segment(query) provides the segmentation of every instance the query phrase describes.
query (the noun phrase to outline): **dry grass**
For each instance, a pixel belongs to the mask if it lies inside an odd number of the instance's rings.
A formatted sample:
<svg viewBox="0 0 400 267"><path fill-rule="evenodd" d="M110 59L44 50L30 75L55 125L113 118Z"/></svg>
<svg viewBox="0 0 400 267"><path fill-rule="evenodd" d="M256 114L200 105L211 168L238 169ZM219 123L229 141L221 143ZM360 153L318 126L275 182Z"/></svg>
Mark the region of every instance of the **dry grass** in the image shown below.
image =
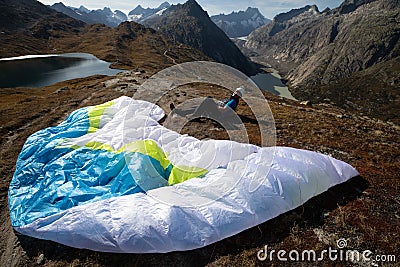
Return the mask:
<svg viewBox="0 0 400 267"><path fill-rule="evenodd" d="M70 112L80 107L104 102L125 94L131 96L147 74L143 73L139 78L122 75L117 79L100 76L66 82L44 88L32 89L0 89L0 97L1 127L0 174L2 178L0 186L1 224L2 238L0 244L1 254L0 265L5 266L12 264L22 266L33 266L39 258L44 256L43 266L159 266L163 265L184 266L250 266L269 265L271 262L261 262L256 259L257 252L266 245L274 250L309 249L322 250L334 245L339 238L346 238L350 248L360 250L369 249L375 253L394 254L399 256L400 246L399 236L400 222L399 174L400 148L398 137L399 128L386 123L352 114L331 106L303 106L294 101L286 100L265 93L275 118L278 145L282 145L312 150L328 154L352 164L360 171L360 176L309 201L303 206L225 240L197 250L164 254L119 254L101 253L71 248L50 242L23 236L16 236L10 225L6 200L8 184L12 177L17 156L24 142L29 135L37 130L57 124ZM183 102L188 94L199 96L212 95L220 99L226 97L227 92L220 88L202 84L195 86L187 85L168 95L158 103L168 111L168 104ZM183 131L200 138L224 138L225 131L218 130L218 125L211 121L194 122L189 123ZM257 144L259 132L257 125L251 120L252 115L243 102L238 110L238 114L249 119L245 124L250 134L250 141ZM51 94L65 85L70 88L57 94ZM272 264L276 266L286 265L276 260ZM324 262L319 265L330 266L333 262ZM296 266L305 266L307 263L297 263Z"/></svg>
<svg viewBox="0 0 400 267"><path fill-rule="evenodd" d="M79 32L61 35L56 38L52 38L50 46L57 52L82 52L91 53L100 58L112 63L112 67L116 68L140 70L145 70L149 72L156 72L173 65L175 63L179 63L196 60L209 60L211 59L199 51L193 48L173 42L154 30L132 22L130 23L126 22L121 24L116 28L112 28L102 25L89 25ZM164 55L168 52L168 56Z"/></svg>

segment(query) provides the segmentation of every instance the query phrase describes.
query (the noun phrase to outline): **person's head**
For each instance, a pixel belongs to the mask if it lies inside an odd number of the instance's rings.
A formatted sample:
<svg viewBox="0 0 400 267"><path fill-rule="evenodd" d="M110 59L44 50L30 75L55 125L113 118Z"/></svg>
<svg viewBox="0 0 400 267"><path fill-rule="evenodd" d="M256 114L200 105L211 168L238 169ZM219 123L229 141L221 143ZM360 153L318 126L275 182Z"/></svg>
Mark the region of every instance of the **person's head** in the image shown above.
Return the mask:
<svg viewBox="0 0 400 267"><path fill-rule="evenodd" d="M238 87L234 92L232 96L235 97L239 98L243 97L243 95L245 91L244 87Z"/></svg>

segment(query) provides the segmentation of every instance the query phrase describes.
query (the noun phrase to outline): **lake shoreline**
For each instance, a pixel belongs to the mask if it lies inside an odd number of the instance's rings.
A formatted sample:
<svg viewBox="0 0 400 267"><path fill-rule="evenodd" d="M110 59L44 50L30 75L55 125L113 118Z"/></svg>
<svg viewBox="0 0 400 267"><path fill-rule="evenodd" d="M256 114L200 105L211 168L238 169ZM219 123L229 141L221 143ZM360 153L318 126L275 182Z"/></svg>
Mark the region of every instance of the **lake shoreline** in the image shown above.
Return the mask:
<svg viewBox="0 0 400 267"><path fill-rule="evenodd" d="M50 85L55 83L78 78L83 78L95 75L100 75L113 76L126 70L111 68L112 63L104 61L89 53L64 53L60 54L51 54L27 55L0 59L0 88L32 87L36 88Z"/></svg>
<svg viewBox="0 0 400 267"><path fill-rule="evenodd" d="M267 68L262 70L262 71L255 75L250 77L251 80L262 90L264 90L278 96L293 100L298 101L291 93L288 87L282 82L282 78L277 70L274 69L270 67Z"/></svg>

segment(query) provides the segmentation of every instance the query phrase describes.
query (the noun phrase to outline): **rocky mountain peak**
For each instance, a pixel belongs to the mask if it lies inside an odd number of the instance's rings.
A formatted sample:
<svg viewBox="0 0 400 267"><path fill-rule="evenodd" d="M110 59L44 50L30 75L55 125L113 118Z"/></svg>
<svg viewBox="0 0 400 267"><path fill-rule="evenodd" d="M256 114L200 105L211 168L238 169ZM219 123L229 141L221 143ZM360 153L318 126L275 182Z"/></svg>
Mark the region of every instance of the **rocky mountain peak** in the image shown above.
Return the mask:
<svg viewBox="0 0 400 267"><path fill-rule="evenodd" d="M130 11L128 15L133 15L138 14L144 11L145 9L139 4L138 6L131 11Z"/></svg>
<svg viewBox="0 0 400 267"><path fill-rule="evenodd" d="M77 9L80 11L85 13L89 13L91 11L82 5Z"/></svg>
<svg viewBox="0 0 400 267"><path fill-rule="evenodd" d="M66 6L61 2L57 2L59 3L55 3L51 6L54 7L65 7L66 9Z"/></svg>
<svg viewBox="0 0 400 267"><path fill-rule="evenodd" d="M246 10L246 12L254 11L257 12L259 11L258 8L248 7Z"/></svg>
<svg viewBox="0 0 400 267"><path fill-rule="evenodd" d="M320 13L327 13L331 11L332 10L328 7L327 7Z"/></svg>
<svg viewBox="0 0 400 267"><path fill-rule="evenodd" d="M195 17L204 17L204 16L208 17L208 15L206 11L204 11L202 7L194 0L189 0L182 5L177 5L177 8L179 8L187 12L187 15Z"/></svg>
<svg viewBox="0 0 400 267"><path fill-rule="evenodd" d="M161 3L157 9L161 10L162 9L170 7L170 4L167 2L163 2L162 5Z"/></svg>
<svg viewBox="0 0 400 267"><path fill-rule="evenodd" d="M259 10L258 8L250 7L248 7L245 12L246 13L253 15L262 16L263 18L263 16Z"/></svg>
<svg viewBox="0 0 400 267"><path fill-rule="evenodd" d="M195 6L202 9L200 5L198 4L196 0L189 0L187 1L182 5L187 6Z"/></svg>
<svg viewBox="0 0 400 267"><path fill-rule="evenodd" d="M359 7L365 4L366 4L377 1L378 0L346 0L338 7L339 14L346 14L350 13L354 11ZM387 1L390 2L390 0Z"/></svg>
<svg viewBox="0 0 400 267"><path fill-rule="evenodd" d="M281 23L293 20L295 18L304 17L308 17L316 15L320 13L317 6L315 5L308 5L304 7L297 9L292 9L291 11L284 13L279 14L275 16L274 21L278 23Z"/></svg>
<svg viewBox="0 0 400 267"><path fill-rule="evenodd" d="M290 27L303 21L308 21L309 19L313 19L317 17L322 14L316 5L306 5L304 8L293 9L288 12L279 14L274 18L273 23L267 26L265 30L267 31L269 36L273 36Z"/></svg>
<svg viewBox="0 0 400 267"><path fill-rule="evenodd" d="M104 13L107 14L112 14L113 13L111 9L108 7L104 7L103 10Z"/></svg>
<svg viewBox="0 0 400 267"><path fill-rule="evenodd" d="M247 36L253 31L258 28L272 21L265 18L257 8L249 7L245 11L233 12L227 15L223 14L216 15L211 17L212 21L226 33L229 37L233 38Z"/></svg>
<svg viewBox="0 0 400 267"><path fill-rule="evenodd" d="M144 24L162 32L171 39L177 42L185 44L195 48L201 51L210 57L217 61L231 66L240 70L248 75L256 72L255 66L249 62L247 58L243 55L239 49L217 25L215 25L207 13L195 0L190 0L185 3L174 5L169 8L159 16L149 18Z"/></svg>
<svg viewBox="0 0 400 267"><path fill-rule="evenodd" d="M156 8L144 8L140 5L139 4L136 8L129 12L128 16L130 21L131 20L140 23L142 23L149 18L159 15L158 12L159 12L166 9L170 7L170 4L167 2L165 2L161 4Z"/></svg>

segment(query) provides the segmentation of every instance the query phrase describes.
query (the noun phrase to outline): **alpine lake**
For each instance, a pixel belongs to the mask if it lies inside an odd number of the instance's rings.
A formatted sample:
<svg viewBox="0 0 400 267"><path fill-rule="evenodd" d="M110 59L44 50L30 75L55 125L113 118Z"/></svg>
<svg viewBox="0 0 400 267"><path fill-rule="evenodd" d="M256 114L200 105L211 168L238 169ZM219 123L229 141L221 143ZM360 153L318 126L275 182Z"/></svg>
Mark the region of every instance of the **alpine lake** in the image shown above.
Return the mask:
<svg viewBox="0 0 400 267"><path fill-rule="evenodd" d="M94 75L107 75L111 76L123 71L119 69L111 69L108 62L101 60L90 54L84 53L65 53L67 54L47 55L37 55L8 58L4 58L0 59L0 88L27 87L40 87L49 85L63 81L78 78L82 78Z"/></svg>

